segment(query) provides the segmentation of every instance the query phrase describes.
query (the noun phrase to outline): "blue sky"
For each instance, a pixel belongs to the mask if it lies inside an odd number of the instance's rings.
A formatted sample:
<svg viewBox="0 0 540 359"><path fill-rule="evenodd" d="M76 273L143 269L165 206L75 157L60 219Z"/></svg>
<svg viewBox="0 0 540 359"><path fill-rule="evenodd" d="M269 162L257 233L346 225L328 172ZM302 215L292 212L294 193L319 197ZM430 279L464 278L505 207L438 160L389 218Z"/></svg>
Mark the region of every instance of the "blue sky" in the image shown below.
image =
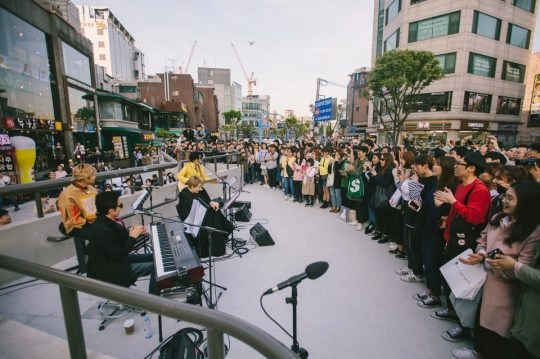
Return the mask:
<svg viewBox="0 0 540 359"><path fill-rule="evenodd" d="M309 115L309 105L315 98L317 77L347 85L349 74L358 67L370 67L373 14L373 0L265 0L253 1L231 0L165 0L143 1L124 0L80 1L76 4L107 6L132 35L146 56L147 74L155 74L173 66L186 65L193 42L198 41L188 71L197 82L197 67L215 67L230 68L232 80L241 84L245 95L247 82L231 47L231 41L235 44L248 75L253 71L258 81L253 94L270 95L271 103L270 109L282 114L285 109L294 109L297 116ZM330 85L321 87L320 93L328 97L346 98L346 90L337 86ZM540 37L535 37L533 47L536 52L540 50ZM256 42L250 46L249 41Z"/></svg>

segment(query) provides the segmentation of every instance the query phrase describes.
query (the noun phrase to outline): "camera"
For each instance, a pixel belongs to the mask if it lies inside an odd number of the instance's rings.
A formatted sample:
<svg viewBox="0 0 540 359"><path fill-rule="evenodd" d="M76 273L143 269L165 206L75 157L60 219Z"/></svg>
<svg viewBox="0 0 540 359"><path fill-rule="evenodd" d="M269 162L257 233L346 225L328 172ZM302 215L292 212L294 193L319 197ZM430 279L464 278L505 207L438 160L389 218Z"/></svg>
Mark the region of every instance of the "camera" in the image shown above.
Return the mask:
<svg viewBox="0 0 540 359"><path fill-rule="evenodd" d="M519 164L525 167L534 167L535 164L540 167L540 159L532 158L528 159L527 159L519 161Z"/></svg>
<svg viewBox="0 0 540 359"><path fill-rule="evenodd" d="M499 255L504 255L504 254L499 248L495 248L487 253L487 258L492 259L496 259L496 256Z"/></svg>

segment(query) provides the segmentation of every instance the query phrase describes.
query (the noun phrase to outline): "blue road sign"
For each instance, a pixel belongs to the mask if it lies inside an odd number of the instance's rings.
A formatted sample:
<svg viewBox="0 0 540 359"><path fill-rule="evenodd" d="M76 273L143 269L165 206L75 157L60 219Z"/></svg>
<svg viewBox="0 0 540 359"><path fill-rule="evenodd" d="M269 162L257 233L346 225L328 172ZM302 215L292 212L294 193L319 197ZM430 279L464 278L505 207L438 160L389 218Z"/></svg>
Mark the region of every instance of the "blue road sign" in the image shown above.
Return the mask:
<svg viewBox="0 0 540 359"><path fill-rule="evenodd" d="M318 100L315 102L314 117L314 121L317 122L331 121L332 117L332 98L325 98L323 99Z"/></svg>

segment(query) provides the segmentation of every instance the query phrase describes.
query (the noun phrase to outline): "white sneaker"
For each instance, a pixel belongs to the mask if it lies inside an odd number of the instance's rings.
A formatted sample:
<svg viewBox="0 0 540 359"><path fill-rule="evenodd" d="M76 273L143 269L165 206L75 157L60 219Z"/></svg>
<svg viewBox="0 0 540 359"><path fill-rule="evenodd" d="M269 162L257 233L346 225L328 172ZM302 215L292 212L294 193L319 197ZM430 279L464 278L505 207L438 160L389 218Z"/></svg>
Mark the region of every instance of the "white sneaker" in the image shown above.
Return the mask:
<svg viewBox="0 0 540 359"><path fill-rule="evenodd" d="M415 275L414 273L411 273L407 275L403 275L399 278L403 281L406 282L416 283L417 282L424 282L425 280L423 276L419 275Z"/></svg>
<svg viewBox="0 0 540 359"><path fill-rule="evenodd" d="M286 195L284 198L285 201L288 201L289 199L288 195L287 197Z"/></svg>
<svg viewBox="0 0 540 359"><path fill-rule="evenodd" d="M266 184L262 186L265 188L270 188L270 186Z"/></svg>
<svg viewBox="0 0 540 359"><path fill-rule="evenodd" d="M454 358L461 359L474 359L478 358L474 351L470 349L464 348L460 349L453 349L452 348L451 353Z"/></svg>
<svg viewBox="0 0 540 359"><path fill-rule="evenodd" d="M390 242L388 246L389 250L394 250L398 248L398 245L394 242Z"/></svg>
<svg viewBox="0 0 540 359"><path fill-rule="evenodd" d="M348 214L346 210L342 210L338 218L343 221L346 221L347 217Z"/></svg>
<svg viewBox="0 0 540 359"><path fill-rule="evenodd" d="M356 219L347 223L350 224L348 225L355 226L359 224L359 223Z"/></svg>
<svg viewBox="0 0 540 359"><path fill-rule="evenodd" d="M396 270L395 273L401 276L412 274L413 274L413 270L408 268L409 267L405 267Z"/></svg>
<svg viewBox="0 0 540 359"><path fill-rule="evenodd" d="M358 223L356 227L357 232L358 231L361 231L363 229L363 225L362 223Z"/></svg>

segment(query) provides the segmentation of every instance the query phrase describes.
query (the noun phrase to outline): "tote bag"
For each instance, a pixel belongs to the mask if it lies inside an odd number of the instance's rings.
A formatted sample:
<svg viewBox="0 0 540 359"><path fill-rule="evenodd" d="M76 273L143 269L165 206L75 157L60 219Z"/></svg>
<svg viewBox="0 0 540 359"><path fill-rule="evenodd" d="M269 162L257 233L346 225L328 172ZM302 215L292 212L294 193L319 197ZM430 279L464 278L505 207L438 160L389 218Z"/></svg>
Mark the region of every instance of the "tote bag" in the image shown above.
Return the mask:
<svg viewBox="0 0 540 359"><path fill-rule="evenodd" d="M362 179L360 176L350 175L348 179L347 194L347 198L358 201L362 200L364 196L364 184Z"/></svg>
<svg viewBox="0 0 540 359"><path fill-rule="evenodd" d="M446 280L452 292L456 298L470 300L474 299L482 287L486 279L487 275L482 264L471 265L465 264L459 261L459 258L468 258L469 254L473 253L472 249L468 249L463 252L448 262L439 269Z"/></svg>

